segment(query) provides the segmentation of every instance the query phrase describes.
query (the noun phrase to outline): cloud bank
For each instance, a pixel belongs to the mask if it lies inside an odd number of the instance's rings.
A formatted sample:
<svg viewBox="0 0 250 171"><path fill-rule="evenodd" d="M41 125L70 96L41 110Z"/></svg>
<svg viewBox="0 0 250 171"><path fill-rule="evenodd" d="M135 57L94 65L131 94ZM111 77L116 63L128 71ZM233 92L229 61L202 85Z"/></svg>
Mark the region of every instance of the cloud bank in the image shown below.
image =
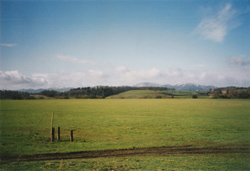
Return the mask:
<svg viewBox="0 0 250 171"><path fill-rule="evenodd" d="M11 89L9 90L24 88L32 88L45 87L48 85L49 81L47 80L42 76L32 76L30 77L20 73L21 72L15 71L0 71L0 83L1 81L0 88L3 89Z"/></svg>
<svg viewBox="0 0 250 171"><path fill-rule="evenodd" d="M102 85L118 86L127 85L131 86L143 82L151 82L161 84L171 84L192 83L204 85L225 86L243 86L247 87L250 86L250 73L249 60L242 58L232 58L228 61L238 66L236 67L229 67L225 70L204 71L190 70L183 70L175 66L170 67L165 71L154 68L146 70L132 70L123 66L114 67L111 71L93 70L85 70L81 71L69 72L63 71L52 74L34 74L30 76L25 75L17 71L0 71L0 89L9 89L11 90L16 89L31 88L35 89L40 88L67 87L82 87Z"/></svg>

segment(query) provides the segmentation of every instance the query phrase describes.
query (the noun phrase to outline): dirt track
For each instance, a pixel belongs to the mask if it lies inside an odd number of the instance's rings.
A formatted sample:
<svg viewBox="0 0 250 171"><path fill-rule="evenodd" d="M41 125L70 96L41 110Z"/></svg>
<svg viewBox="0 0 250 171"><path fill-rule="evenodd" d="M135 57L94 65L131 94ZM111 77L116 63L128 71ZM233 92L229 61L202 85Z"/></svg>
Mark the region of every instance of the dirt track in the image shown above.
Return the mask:
<svg viewBox="0 0 250 171"><path fill-rule="evenodd" d="M191 146L164 146L160 147L152 147L144 148L122 149L110 150L88 151L75 152L65 153L53 153L41 154L31 155L11 156L1 157L1 161L3 162L26 161L33 161L50 160L73 159L77 159L105 157L116 157L125 156L148 155L155 155L188 154L208 154L215 153L213 154L222 153L250 153L250 148L249 146L237 147L224 147L213 147L195 148Z"/></svg>

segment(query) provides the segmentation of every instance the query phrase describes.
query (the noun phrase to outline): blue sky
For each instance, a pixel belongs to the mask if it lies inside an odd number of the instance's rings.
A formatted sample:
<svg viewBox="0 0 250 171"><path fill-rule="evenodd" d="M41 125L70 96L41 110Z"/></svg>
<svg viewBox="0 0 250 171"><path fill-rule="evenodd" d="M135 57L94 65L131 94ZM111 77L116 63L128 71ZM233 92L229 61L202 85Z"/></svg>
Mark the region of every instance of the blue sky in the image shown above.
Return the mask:
<svg viewBox="0 0 250 171"><path fill-rule="evenodd" d="M221 1L213 0L171 0L151 1L137 0L123 1L95 0L64 1L42 0L28 1L2 0L1 4L0 89L40 88L63 87L80 87L102 85L110 85L114 86L125 85L132 85L142 82L151 82L161 84L171 84L192 83L204 85L225 86L250 86L250 0Z"/></svg>

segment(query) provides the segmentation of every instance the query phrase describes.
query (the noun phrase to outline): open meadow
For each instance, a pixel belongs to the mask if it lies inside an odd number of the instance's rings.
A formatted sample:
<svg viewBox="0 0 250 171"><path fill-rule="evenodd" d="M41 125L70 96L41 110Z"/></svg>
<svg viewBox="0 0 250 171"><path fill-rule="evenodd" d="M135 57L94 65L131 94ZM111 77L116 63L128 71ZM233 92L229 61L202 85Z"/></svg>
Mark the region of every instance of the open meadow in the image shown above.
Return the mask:
<svg viewBox="0 0 250 171"><path fill-rule="evenodd" d="M197 95L197 92L193 91L182 91L164 90L159 91L153 90L132 90L124 92L114 95L110 96L107 98L116 99L145 99L150 98L148 99L161 98L191 98L193 94L194 95ZM208 98L208 96L199 96L199 98Z"/></svg>
<svg viewBox="0 0 250 171"><path fill-rule="evenodd" d="M93 169L106 170L127 170L131 169L152 170L164 169L171 170L250 170L250 100L223 99L67 99L63 100L46 99L42 100L0 100L1 144L1 163L0 170L44 170L58 169L65 170ZM57 132L57 127L61 127L61 142L51 142L51 117L54 111L54 119L53 126ZM74 130L74 142L70 142L70 130Z"/></svg>

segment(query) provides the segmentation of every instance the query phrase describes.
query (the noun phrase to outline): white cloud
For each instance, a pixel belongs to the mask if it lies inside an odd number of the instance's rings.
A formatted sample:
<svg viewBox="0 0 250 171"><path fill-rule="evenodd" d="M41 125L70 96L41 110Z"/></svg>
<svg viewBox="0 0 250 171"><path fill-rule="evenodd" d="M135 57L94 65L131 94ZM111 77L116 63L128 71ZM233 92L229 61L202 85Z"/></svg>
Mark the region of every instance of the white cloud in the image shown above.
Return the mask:
<svg viewBox="0 0 250 171"><path fill-rule="evenodd" d="M195 30L196 33L200 34L203 38L217 42L222 42L227 34L229 30L233 28L232 25L230 28L229 23L229 22L236 17L237 12L236 11L232 9L232 5L229 3L230 4L226 4L223 9L220 10L216 15L212 15L203 17L203 18Z"/></svg>
<svg viewBox="0 0 250 171"><path fill-rule="evenodd" d="M85 64L89 63L90 64L94 64L94 62L89 60L84 60L69 56L61 55L57 55L56 58L63 60L67 62L73 63L76 64Z"/></svg>
<svg viewBox="0 0 250 171"><path fill-rule="evenodd" d="M1 46L8 47L13 47L17 45L18 44L5 43L1 43Z"/></svg>
<svg viewBox="0 0 250 171"><path fill-rule="evenodd" d="M28 76L21 73L17 71L0 71L0 89L14 90L21 89L26 89L31 88L35 89L42 88L65 87L76 87L93 86L105 84L107 80L105 80L109 77L101 71L95 70L88 70L84 71L70 72L63 71L52 74L33 74L32 76Z"/></svg>
<svg viewBox="0 0 250 171"><path fill-rule="evenodd" d="M138 83L145 82L151 82L159 84L177 84L186 83L186 82L204 85L227 86L250 86L250 67L231 67L226 70L201 71L193 70L184 70L175 66L170 67L165 70L160 70L156 68L152 68L147 70L137 70L129 69L125 67L119 67L108 70L110 71L100 70L87 70L70 72L66 71L62 71L52 74L34 74L30 76L24 75L17 71L0 71L0 89L4 89L41 88L64 87L81 87L101 85L119 86L124 85L134 85ZM239 65L243 62L239 62L236 60L237 65Z"/></svg>
<svg viewBox="0 0 250 171"><path fill-rule="evenodd" d="M43 87L47 85L48 83L48 82L44 77L36 76L32 76L30 77L22 74L17 71L0 71L0 83L1 81L0 88L3 89L17 89L22 88Z"/></svg>

